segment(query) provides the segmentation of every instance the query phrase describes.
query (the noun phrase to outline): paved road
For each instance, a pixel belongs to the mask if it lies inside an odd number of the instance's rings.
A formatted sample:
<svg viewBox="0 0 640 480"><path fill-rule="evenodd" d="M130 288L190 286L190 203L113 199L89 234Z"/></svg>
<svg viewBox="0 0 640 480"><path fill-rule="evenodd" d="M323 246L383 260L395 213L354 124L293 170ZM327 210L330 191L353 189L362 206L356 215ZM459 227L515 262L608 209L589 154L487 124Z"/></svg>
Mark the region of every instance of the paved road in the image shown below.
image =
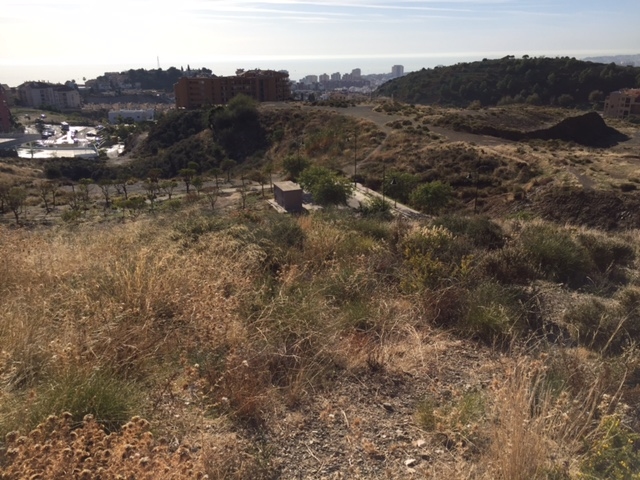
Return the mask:
<svg viewBox="0 0 640 480"><path fill-rule="evenodd" d="M368 202L372 197L383 198L382 194L365 187L358 183L352 197L348 201L349 206L353 208L357 208L362 204ZM387 197L385 199L390 203L392 214L409 218L423 218L425 215L405 205L398 203Z"/></svg>

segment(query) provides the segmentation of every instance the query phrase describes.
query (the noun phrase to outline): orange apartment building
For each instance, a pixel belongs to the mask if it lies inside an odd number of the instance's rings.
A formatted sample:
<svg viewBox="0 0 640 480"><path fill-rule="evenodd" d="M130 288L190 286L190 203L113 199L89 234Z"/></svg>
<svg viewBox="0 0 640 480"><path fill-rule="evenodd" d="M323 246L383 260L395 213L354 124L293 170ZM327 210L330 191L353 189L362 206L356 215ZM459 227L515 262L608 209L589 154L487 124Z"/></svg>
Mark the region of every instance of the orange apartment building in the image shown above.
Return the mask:
<svg viewBox="0 0 640 480"><path fill-rule="evenodd" d="M640 89L627 89L613 92L605 100L603 116L615 118L625 118L631 115L640 115Z"/></svg>
<svg viewBox="0 0 640 480"><path fill-rule="evenodd" d="M287 101L291 95L288 73L269 70L251 70L246 72L242 71L235 76L221 77L181 77L174 86L177 108L192 109L210 105L227 104L230 99L239 94L244 94L260 102L271 101Z"/></svg>

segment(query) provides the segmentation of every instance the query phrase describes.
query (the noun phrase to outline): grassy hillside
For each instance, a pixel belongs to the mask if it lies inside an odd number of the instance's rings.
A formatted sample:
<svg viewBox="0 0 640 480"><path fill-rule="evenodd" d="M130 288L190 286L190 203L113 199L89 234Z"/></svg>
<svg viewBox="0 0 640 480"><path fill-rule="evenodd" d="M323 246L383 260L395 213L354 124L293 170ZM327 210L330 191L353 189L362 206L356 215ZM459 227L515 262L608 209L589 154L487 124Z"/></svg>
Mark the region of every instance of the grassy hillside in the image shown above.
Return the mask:
<svg viewBox="0 0 640 480"><path fill-rule="evenodd" d="M610 234L538 221L494 221L481 217L444 216L421 222L370 220L345 211L330 211L297 218L270 213L258 201L249 210L212 213L205 202L186 205L179 212L131 222L29 230L2 229L2 334L0 342L3 403L0 418L4 478L23 478L36 473L52 477L74 469L153 478L222 478L293 478L295 471L311 477L318 466L303 446L321 440L331 445L313 454L320 458L350 446L343 457L325 457L327 463L355 478L400 478L407 473L406 459L419 455L409 468L456 478L492 478L541 477L566 478L578 473L631 472L640 461L634 449L603 451L611 437L636 442L638 362L634 344L640 329L637 233ZM386 441L376 426L393 432L402 427L407 433ZM349 458L359 467L349 470ZM341 397L351 391L347 405ZM386 392L380 398L371 388ZM459 352L450 358L445 349Z"/></svg>
<svg viewBox="0 0 640 480"><path fill-rule="evenodd" d="M508 56L501 59L456 64L452 66L420 70L386 83L377 90L377 95L391 97L402 102L424 104L434 104L466 107L471 104L486 105L525 103L536 105L586 106L603 101L608 93L615 90L640 86L640 67L608 65L577 60L573 58L537 58Z"/></svg>
<svg viewBox="0 0 640 480"><path fill-rule="evenodd" d="M557 140L515 142L449 129L451 122L529 129L564 119L564 110L506 107L474 111L384 103L373 109L267 107L258 112L267 148L235 166L229 179L203 175L203 183L188 192L184 173L170 181L121 179L114 184L48 184L43 178L44 164L8 158L0 166L0 201L21 193L27 195L18 216L3 202L0 233L0 479L43 478L255 479L333 478L570 479L634 478L640 468L640 359L636 343L640 330L640 291L637 126L614 122L631 140L598 149ZM285 158L299 156L314 165L348 172L355 156L364 182L393 200L414 202L423 194L448 192L447 204L411 218L377 214L370 209L330 208L298 216L276 214L268 204L268 178L249 183L243 174L272 165L274 178L284 176ZM199 113L157 126L173 138L150 131L147 139L166 142L130 162L134 169L173 158L191 142L213 142L215 133ZM224 111L217 113L219 131L230 122ZM184 159L201 166L202 158L185 152Z"/></svg>

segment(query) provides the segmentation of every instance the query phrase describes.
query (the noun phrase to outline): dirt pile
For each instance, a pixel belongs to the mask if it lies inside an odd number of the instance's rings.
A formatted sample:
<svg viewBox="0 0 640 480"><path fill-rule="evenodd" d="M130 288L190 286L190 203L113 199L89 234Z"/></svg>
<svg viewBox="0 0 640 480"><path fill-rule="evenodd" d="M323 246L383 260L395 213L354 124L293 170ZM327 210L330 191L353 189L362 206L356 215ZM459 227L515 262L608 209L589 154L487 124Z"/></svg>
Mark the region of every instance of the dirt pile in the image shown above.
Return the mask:
<svg viewBox="0 0 640 480"><path fill-rule="evenodd" d="M592 147L609 147L629 139L626 135L607 125L597 112L590 112L579 116L566 118L551 127L533 130L523 131L497 127L489 125L461 124L453 127L461 130L476 134L493 136L513 141L518 141L538 139L547 140L560 140Z"/></svg>
<svg viewBox="0 0 640 480"><path fill-rule="evenodd" d="M625 135L613 128L607 125L599 114L595 112L591 112L579 116L566 118L557 124L549 128L524 133L524 139L539 139L548 140L555 139L574 142L583 145L595 147L605 147L612 146L621 141L628 139Z"/></svg>

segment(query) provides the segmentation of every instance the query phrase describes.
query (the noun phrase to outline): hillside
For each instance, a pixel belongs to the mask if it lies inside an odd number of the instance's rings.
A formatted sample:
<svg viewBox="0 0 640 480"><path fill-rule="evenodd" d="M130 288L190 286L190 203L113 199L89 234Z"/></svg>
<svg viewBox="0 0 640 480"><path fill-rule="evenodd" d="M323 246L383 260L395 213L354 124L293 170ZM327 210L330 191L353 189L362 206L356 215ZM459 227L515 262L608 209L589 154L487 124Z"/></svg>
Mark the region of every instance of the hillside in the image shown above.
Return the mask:
<svg viewBox="0 0 640 480"><path fill-rule="evenodd" d="M477 101L483 106L514 103L525 103L537 105L584 106L602 101L605 95L615 90L640 86L640 67L593 63L566 57L559 58L529 57L518 58L508 56L501 59L486 59L477 62L461 63L452 66L421 70L383 84L375 93L379 96L384 96L408 103L445 105L465 107Z"/></svg>
<svg viewBox="0 0 640 480"><path fill-rule="evenodd" d="M640 471L640 354L635 341L640 333L640 193L640 127L618 120L604 125L626 136L615 144L595 147L561 139L527 138L511 140L481 133L486 128L524 132L549 131L573 116L569 109L511 106L472 110L387 102L337 109L304 105L253 105L242 102L227 108L169 114L152 127L116 127L109 134L129 136L132 149L124 160L79 163L2 158L0 171L0 479L44 478L229 479L388 479L427 478L505 480L534 478L560 480L632 478ZM294 215L278 214L268 202L270 180L288 177L291 160L352 175L387 198L389 210L370 209L372 198ZM96 181L44 178L57 167L60 174L76 169ZM424 212L406 217L390 204L403 201Z"/></svg>

